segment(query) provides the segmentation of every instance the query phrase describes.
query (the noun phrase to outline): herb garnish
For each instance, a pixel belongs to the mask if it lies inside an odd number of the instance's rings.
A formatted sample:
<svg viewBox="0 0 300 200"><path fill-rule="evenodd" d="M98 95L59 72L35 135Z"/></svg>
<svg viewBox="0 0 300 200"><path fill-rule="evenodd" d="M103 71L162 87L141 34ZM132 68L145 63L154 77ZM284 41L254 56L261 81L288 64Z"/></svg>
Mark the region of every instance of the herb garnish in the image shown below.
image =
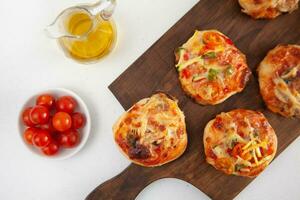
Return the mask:
<svg viewBox="0 0 300 200"><path fill-rule="evenodd" d="M214 69L210 68L212 69L209 69L208 76L208 80L212 81L213 80L215 79L219 72L218 70Z"/></svg>
<svg viewBox="0 0 300 200"><path fill-rule="evenodd" d="M216 58L216 53L214 52L209 52L207 53L201 56L204 58Z"/></svg>

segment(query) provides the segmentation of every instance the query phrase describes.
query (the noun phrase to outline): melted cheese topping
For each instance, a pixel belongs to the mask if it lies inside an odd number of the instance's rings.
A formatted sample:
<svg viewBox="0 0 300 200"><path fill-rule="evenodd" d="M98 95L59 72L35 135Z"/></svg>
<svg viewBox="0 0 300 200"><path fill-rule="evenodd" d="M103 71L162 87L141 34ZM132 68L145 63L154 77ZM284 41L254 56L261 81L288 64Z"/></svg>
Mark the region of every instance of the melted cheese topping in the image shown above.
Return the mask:
<svg viewBox="0 0 300 200"><path fill-rule="evenodd" d="M181 155L185 150L187 143L187 137L185 127L184 115L175 101L169 98L164 93L159 93L146 100L142 100L136 104L124 114L116 124L114 129L116 142L121 148L124 153L132 160L138 164L149 166L154 166L163 164L172 160Z"/></svg>

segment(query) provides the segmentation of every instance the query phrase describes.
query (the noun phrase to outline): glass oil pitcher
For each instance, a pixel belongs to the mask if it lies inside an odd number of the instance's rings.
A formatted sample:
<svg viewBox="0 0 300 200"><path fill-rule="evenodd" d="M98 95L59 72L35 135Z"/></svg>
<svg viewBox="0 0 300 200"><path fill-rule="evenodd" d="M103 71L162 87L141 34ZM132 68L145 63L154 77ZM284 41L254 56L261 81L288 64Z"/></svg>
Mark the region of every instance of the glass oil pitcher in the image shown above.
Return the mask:
<svg viewBox="0 0 300 200"><path fill-rule="evenodd" d="M116 0L101 0L94 4L74 6L66 9L60 13L53 23L46 27L46 32L49 37L57 39L59 43L66 55L80 62L88 63L96 61L109 53L114 48L116 41L116 27L111 17L114 11L116 4Z"/></svg>

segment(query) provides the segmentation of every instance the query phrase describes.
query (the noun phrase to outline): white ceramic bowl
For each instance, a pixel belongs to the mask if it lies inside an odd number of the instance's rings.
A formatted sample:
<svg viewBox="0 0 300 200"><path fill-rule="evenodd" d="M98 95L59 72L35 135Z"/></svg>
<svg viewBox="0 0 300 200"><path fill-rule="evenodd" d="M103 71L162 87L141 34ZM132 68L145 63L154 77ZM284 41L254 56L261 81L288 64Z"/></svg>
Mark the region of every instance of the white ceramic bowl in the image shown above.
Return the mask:
<svg viewBox="0 0 300 200"><path fill-rule="evenodd" d="M30 97L29 98L22 107L22 108L19 115L19 121L18 123L20 136L22 141L27 148L32 152L37 155L50 159L62 160L70 157L76 154L86 143L90 133L91 123L90 115L87 107L83 100L75 93L74 92L67 89L60 88L56 88L54 89L50 89L39 92ZM86 122L84 127L80 129L79 128L80 138L79 144L73 148L65 148L61 147L58 153L52 156L47 156L42 153L40 149L32 145L27 144L24 139L23 136L24 131L27 127L23 124L22 117L22 113L25 108L34 106L36 101L37 97L42 94L47 94L45 93L53 95L56 99L57 98L61 96L71 96L76 100L78 105L77 106L75 110L75 112L79 112L83 113L86 119Z"/></svg>

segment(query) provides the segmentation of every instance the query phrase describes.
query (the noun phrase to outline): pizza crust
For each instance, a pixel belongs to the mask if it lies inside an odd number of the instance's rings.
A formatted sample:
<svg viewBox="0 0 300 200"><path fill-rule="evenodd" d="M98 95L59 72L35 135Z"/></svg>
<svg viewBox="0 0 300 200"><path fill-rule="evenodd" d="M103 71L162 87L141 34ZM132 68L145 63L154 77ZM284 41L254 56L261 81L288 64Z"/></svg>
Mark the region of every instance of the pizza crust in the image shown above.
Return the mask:
<svg viewBox="0 0 300 200"><path fill-rule="evenodd" d="M269 52L260 64L258 68L258 72L260 91L263 98L268 108L272 111L280 114L286 117L296 117L300 118L300 45L280 45L269 51Z"/></svg>
<svg viewBox="0 0 300 200"><path fill-rule="evenodd" d="M271 19L275 18L278 16L283 13L290 13L298 8L298 4L299 0L239 0L239 3L242 8L242 12L243 12L249 15L255 19L262 19L260 18Z"/></svg>
<svg viewBox="0 0 300 200"><path fill-rule="evenodd" d="M255 177L265 169L275 156L277 148L277 138L275 132L262 113L255 111L241 109L237 109L226 113L222 113L216 116L216 118L208 122L204 130L203 143L207 162L217 169L227 174L232 175L243 176L252 178Z"/></svg>
<svg viewBox="0 0 300 200"><path fill-rule="evenodd" d="M184 44L176 50L175 54L176 58L176 66L181 86L185 93L194 99L198 103L204 105L213 105L221 103L231 96L243 90L250 77L251 72L246 63L246 56L237 49L229 38L217 30L207 30L203 31L195 31L194 35Z"/></svg>

